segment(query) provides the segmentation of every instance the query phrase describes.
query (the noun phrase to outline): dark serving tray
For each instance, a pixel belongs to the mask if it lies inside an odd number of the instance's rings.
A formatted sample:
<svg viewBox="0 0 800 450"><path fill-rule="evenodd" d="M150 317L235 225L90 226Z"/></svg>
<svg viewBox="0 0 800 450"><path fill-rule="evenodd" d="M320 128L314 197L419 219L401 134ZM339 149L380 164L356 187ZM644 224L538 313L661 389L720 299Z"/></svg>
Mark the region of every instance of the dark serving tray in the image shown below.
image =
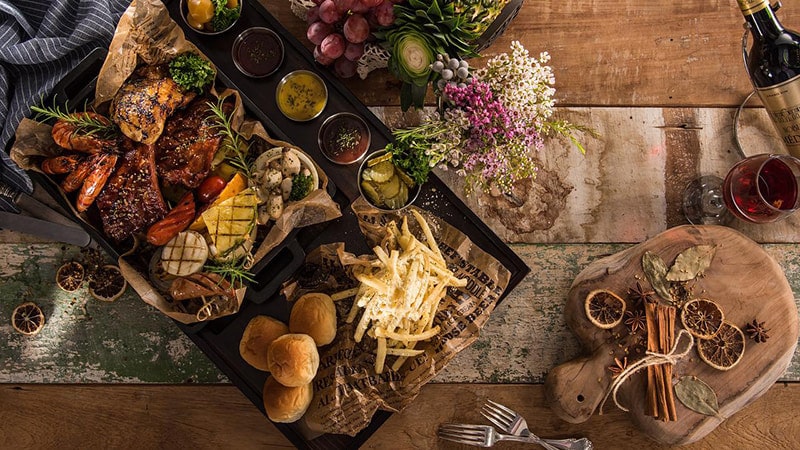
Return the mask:
<svg viewBox="0 0 800 450"><path fill-rule="evenodd" d="M360 231L357 219L349 205L359 197L357 182L358 164L343 166L329 162L320 152L317 141L317 133L324 119L335 112L348 111L364 116L372 135L370 151L382 149L391 139L391 131L354 96L328 69L317 64L309 51L255 0L244 0L244 13L232 29L222 35L207 36L196 33L185 24L180 16L178 0L164 0L172 19L182 27L187 37L217 66L219 82L239 92L249 113L260 120L273 137L293 143L309 154L328 176L334 189L329 191L342 210L342 217L333 221L297 230L253 268L257 282L249 287L244 301L238 314L198 324L186 325L175 322L242 392L264 413L262 390L267 374L251 367L239 355L239 342L246 325L255 315L269 315L288 322L290 307L278 292L280 285L300 267L307 251L326 243L344 242L348 251L357 254L371 252ZM472 242L494 257L511 272L508 286L498 301L502 300L530 271L523 261L503 242L436 176L432 176L421 192L415 204L431 211L468 235ZM312 70L322 76L328 86L329 98L323 114L310 122L300 123L289 120L280 113L274 100L277 83L285 74L298 69ZM237 35L251 26L263 26L271 29L282 37L285 47L284 62L277 72L266 78L254 79L241 74L231 60L231 47ZM369 426L355 436L326 434L313 436L299 424L275 424L297 447L311 449L356 448L365 442L391 414L378 410ZM73 107L92 99L97 76L106 54L106 50L98 49L90 55L54 89L56 99L68 99ZM84 223L95 239L116 259L120 252L105 239L99 231ZM55 198L64 200L56 185L45 177L33 173L36 179L53 193Z"/></svg>

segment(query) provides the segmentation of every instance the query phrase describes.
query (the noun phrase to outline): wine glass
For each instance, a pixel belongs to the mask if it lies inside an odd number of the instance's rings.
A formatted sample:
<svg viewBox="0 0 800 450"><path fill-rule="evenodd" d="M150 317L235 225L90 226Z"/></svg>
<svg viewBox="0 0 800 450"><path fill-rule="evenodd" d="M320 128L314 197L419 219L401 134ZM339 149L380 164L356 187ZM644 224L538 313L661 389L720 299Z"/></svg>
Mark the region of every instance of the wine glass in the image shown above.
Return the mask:
<svg viewBox="0 0 800 450"><path fill-rule="evenodd" d="M786 218L800 207L800 196L798 190L800 186L800 160L789 155L769 154L761 154L744 158L732 167L724 180L722 189L724 202L728 210L740 219L755 223L770 223Z"/></svg>
<svg viewBox="0 0 800 450"><path fill-rule="evenodd" d="M691 224L698 225L702 224L713 225L727 225L732 221L733 217L726 206L723 197L723 179L713 175L704 175L690 182L684 191L682 204L685 217Z"/></svg>

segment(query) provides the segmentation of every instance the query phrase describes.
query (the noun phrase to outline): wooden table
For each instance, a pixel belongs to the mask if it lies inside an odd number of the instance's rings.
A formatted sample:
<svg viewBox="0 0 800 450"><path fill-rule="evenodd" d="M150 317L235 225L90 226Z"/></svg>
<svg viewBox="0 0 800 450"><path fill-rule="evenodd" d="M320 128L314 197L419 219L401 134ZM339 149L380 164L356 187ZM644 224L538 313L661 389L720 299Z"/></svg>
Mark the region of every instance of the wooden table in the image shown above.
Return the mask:
<svg viewBox="0 0 800 450"><path fill-rule="evenodd" d="M366 443L365 448L456 448L434 437L439 422L479 422L479 406L489 397L525 414L533 431L542 436L588 436L598 448L652 448L656 445L630 425L624 413L612 409L577 426L562 422L545 408L542 383L549 369L580 354L578 343L565 326L561 309L572 279L592 260L618 251L685 221L680 208L682 187L702 173L722 176L737 159L732 133L734 111L751 89L740 59L741 17L735 3L691 0L673 4L643 0L610 1L529 1L503 36L484 52L485 57L507 50L512 39L521 41L531 52L550 51L557 82L558 116L597 129L599 137L584 136L585 157L564 141L552 140L539 155L543 169L535 182L520 185L521 208L487 196L465 200L531 266L532 274L495 310L480 339L447 367L407 410L395 415ZM4 231L0 233L0 338L5 344L0 351L0 448L163 448L283 448L291 445L168 319L144 304L130 291L112 305L93 301L84 290L68 296L53 284L54 269L77 254L79 249ZM789 448L800 442L800 428L793 418L800 403L800 359L799 353L778 384L691 448ZM738 222L731 225L760 243L782 266L796 296L800 291L800 215L779 224L755 227ZM372 74L366 82L351 79L346 84L391 127L414 121L416 114L399 112L398 84L385 72ZM755 100L741 118L742 143L748 153L781 151L765 113ZM38 336L28 339L13 332L8 319L14 307L24 299L36 300L47 312L48 325ZM305 25L291 14L286 0L261 0L297 37L304 39ZM800 10L789 5L780 15L786 25L800 27ZM442 173L453 190L460 193L460 181Z"/></svg>

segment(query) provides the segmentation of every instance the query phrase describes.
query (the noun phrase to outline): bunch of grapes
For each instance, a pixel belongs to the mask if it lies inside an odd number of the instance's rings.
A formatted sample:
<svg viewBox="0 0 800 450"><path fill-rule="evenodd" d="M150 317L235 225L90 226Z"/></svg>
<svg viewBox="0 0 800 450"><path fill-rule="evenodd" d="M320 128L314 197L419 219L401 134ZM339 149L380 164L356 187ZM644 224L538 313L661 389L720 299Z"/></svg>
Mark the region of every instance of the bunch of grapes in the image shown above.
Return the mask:
<svg viewBox="0 0 800 450"><path fill-rule="evenodd" d="M356 75L357 61L363 55L365 42L370 39L371 31L381 26L391 25L395 18L393 10L394 3L399 3L403 0L313 0L316 5L307 11L306 20L308 24L307 37L315 46L314 55L316 61L327 66L333 65L334 71L339 77L348 78Z"/></svg>
<svg viewBox="0 0 800 450"><path fill-rule="evenodd" d="M467 61L456 58L452 58L445 54L439 54L431 65L431 70L440 76L436 84L436 88L441 92L447 84L456 85L463 88L470 76L469 65Z"/></svg>

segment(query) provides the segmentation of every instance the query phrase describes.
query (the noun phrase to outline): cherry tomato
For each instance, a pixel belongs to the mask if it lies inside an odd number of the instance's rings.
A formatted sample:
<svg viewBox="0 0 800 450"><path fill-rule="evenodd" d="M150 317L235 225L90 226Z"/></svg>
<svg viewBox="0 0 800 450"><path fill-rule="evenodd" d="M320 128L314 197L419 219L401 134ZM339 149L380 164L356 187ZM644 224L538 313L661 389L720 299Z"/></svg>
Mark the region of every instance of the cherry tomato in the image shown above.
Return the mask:
<svg viewBox="0 0 800 450"><path fill-rule="evenodd" d="M219 176L215 175L211 175L204 180L196 190L195 192L199 201L203 203L208 203L219 195L227 184L225 180Z"/></svg>

